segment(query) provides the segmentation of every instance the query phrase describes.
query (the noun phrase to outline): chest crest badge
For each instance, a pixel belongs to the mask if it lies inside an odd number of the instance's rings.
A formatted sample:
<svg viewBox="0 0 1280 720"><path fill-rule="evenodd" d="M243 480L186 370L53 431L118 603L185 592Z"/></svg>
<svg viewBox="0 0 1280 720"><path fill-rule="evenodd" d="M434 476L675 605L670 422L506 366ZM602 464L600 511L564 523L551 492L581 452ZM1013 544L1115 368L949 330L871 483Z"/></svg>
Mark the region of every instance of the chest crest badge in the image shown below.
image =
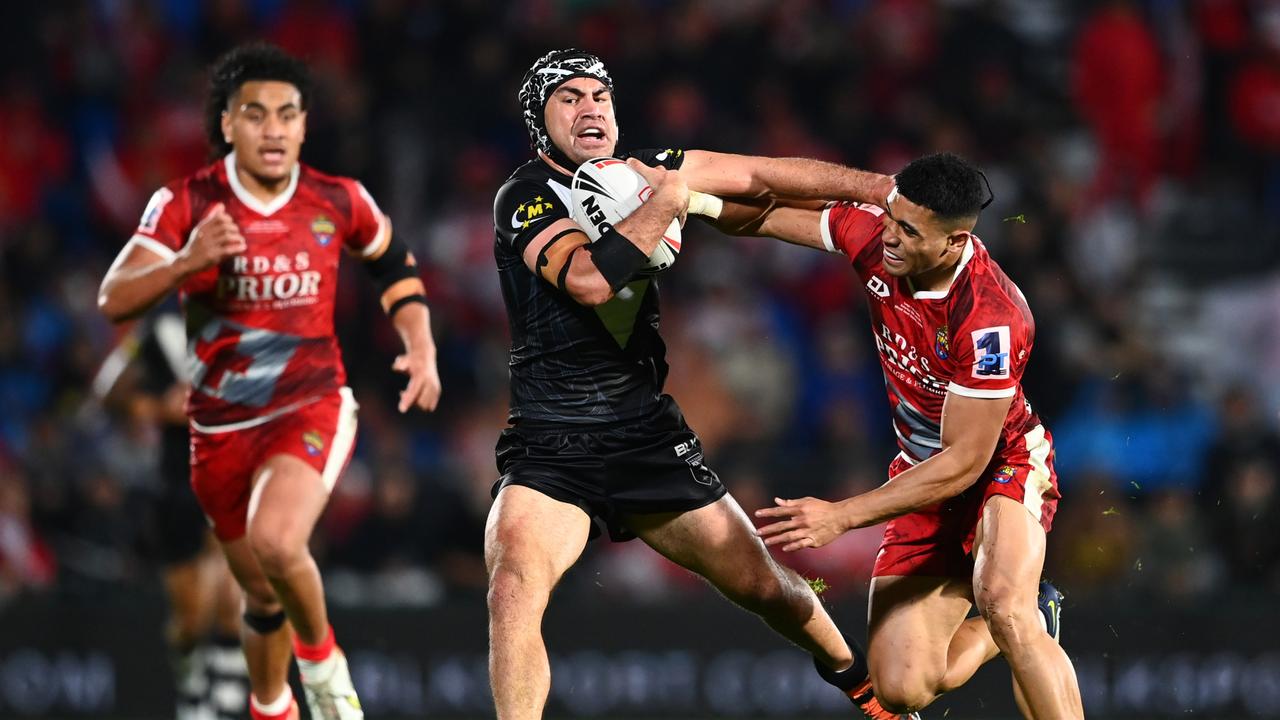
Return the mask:
<svg viewBox="0 0 1280 720"><path fill-rule="evenodd" d="M320 246L325 247L332 241L337 229L334 223L326 217L322 215L315 218L311 224L311 231L316 241Z"/></svg>
<svg viewBox="0 0 1280 720"><path fill-rule="evenodd" d="M939 359L946 360L949 356L949 333L947 325L942 325L936 329L935 338L935 353Z"/></svg>

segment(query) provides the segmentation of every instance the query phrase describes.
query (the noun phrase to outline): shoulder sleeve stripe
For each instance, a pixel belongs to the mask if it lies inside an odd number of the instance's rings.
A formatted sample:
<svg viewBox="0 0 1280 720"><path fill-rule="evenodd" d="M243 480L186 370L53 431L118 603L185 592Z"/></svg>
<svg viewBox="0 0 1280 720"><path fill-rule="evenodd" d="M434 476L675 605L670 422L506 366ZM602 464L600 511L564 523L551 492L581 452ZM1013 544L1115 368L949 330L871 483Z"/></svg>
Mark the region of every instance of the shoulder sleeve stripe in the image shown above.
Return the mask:
<svg viewBox="0 0 1280 720"><path fill-rule="evenodd" d="M1017 389L1016 385L1008 388L990 389L986 389L970 388L960 385L953 381L948 386L948 392L967 397L983 399L995 399L1015 396Z"/></svg>
<svg viewBox="0 0 1280 720"><path fill-rule="evenodd" d="M373 215L378 221L378 228L374 239L361 250L360 255L366 258L379 254L389 241L388 223L387 219L363 184L357 181L355 184L361 197L368 205Z"/></svg>
<svg viewBox="0 0 1280 720"><path fill-rule="evenodd" d="M842 251L836 248L834 244L830 228L830 212L833 205L829 203L822 211L820 221L820 233L826 250L833 253Z"/></svg>
<svg viewBox="0 0 1280 720"><path fill-rule="evenodd" d="M128 245L138 246L142 247L166 260L171 260L176 256L176 252L155 239L140 234L136 234L131 237Z"/></svg>

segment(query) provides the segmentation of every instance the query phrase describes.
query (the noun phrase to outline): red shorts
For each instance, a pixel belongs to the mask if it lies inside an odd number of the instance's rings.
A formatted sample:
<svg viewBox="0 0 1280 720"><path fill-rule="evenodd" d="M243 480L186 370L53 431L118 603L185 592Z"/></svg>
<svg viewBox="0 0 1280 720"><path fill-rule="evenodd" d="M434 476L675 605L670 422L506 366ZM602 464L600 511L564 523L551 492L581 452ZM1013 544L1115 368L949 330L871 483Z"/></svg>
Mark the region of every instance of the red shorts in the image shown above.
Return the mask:
<svg viewBox="0 0 1280 720"><path fill-rule="evenodd" d="M356 414L358 407L348 387L262 423L246 427L246 422L207 429L192 423L190 464L192 488L218 540L229 542L245 536L253 475L272 456L283 454L299 458L318 471L327 490L331 490L351 457L356 433Z"/></svg>
<svg viewBox="0 0 1280 720"><path fill-rule="evenodd" d="M893 519L887 524L872 576L922 576L972 578L973 568L972 550L976 529L986 503L992 496L1003 495L1022 503L1039 521L1046 533L1050 530L1060 496L1054 463L1052 437L1041 425L1037 427L996 456L975 484L959 495L943 502ZM889 467L890 479L910 468L911 464L900 454Z"/></svg>

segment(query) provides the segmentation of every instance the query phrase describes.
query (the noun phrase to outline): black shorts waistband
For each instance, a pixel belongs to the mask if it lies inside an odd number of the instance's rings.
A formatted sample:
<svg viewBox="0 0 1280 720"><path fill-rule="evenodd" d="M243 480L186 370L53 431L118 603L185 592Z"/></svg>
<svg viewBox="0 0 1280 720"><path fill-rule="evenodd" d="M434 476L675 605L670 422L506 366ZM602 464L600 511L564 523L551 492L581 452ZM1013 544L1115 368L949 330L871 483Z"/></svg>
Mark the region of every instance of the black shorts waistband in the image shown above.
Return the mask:
<svg viewBox="0 0 1280 720"><path fill-rule="evenodd" d="M609 421L569 423L539 418L517 418L510 421L510 429L522 434L535 435L593 433L646 425L670 413L674 405L674 401L669 395L663 395L661 399L648 408L641 414L635 417Z"/></svg>

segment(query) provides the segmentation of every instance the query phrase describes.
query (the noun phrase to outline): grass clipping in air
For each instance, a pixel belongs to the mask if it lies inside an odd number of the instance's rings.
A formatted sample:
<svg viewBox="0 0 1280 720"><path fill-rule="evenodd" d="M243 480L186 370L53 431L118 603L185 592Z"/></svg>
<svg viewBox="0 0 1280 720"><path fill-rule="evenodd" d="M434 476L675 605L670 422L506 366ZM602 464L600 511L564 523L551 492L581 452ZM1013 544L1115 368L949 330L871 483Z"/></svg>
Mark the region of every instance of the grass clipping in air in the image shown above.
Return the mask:
<svg viewBox="0 0 1280 720"><path fill-rule="evenodd" d="M806 578L806 581L815 594L820 596L830 587L822 577L815 577L813 578Z"/></svg>

